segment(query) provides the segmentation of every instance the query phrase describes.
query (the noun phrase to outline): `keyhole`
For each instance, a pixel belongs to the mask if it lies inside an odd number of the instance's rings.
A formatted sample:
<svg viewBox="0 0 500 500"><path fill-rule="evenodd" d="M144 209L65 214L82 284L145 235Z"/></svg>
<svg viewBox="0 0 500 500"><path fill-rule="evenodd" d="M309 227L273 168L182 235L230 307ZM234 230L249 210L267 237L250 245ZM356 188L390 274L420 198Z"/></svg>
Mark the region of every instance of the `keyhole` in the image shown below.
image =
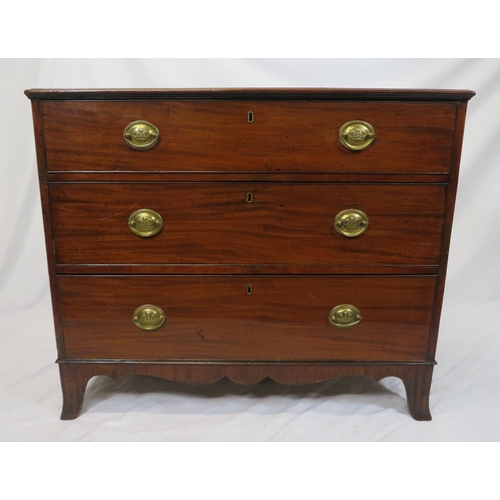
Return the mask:
<svg viewBox="0 0 500 500"><path fill-rule="evenodd" d="M254 121L254 113L251 111L249 111L248 114L248 121L249 123L253 123Z"/></svg>
<svg viewBox="0 0 500 500"><path fill-rule="evenodd" d="M250 294L248 295L252 294L252 285L248 285L247 288L247 294Z"/></svg>
<svg viewBox="0 0 500 500"><path fill-rule="evenodd" d="M252 193L248 193L247 196L247 201L248 203L252 203L253 199L253 195Z"/></svg>

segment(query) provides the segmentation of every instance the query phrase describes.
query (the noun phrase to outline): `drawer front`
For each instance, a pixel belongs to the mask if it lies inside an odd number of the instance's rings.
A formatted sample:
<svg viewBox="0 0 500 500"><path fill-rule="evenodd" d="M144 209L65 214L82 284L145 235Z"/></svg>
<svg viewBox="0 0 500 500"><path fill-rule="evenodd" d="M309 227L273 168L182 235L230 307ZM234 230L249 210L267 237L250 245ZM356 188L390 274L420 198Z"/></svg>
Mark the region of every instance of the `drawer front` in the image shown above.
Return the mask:
<svg viewBox="0 0 500 500"><path fill-rule="evenodd" d="M95 171L236 172L381 173L444 173L449 172L456 111L456 103L339 102L275 101L130 101L126 102L84 101L45 101L43 105L44 127L48 171ZM128 123L144 119L159 128L159 143L151 149L138 151L126 145L123 135ZM374 128L375 138L367 148L360 151L349 150L339 142L339 131L344 124L355 120L367 122ZM249 123L249 111L254 122Z"/></svg>
<svg viewBox="0 0 500 500"><path fill-rule="evenodd" d="M234 276L110 277L58 276L66 355L70 359L207 360L261 360L266 361L299 360L412 361L424 361L426 357L436 277L431 276L413 277L317 277L295 276L239 277ZM133 324L133 316L138 306L152 303L164 312L164 323L155 330L145 330ZM329 322L329 313L340 304L349 304L358 308L363 319L350 329L337 328Z"/></svg>
<svg viewBox="0 0 500 500"><path fill-rule="evenodd" d="M251 183L226 183L86 184L53 184L50 188L50 200L53 212L53 228L58 264L286 264L342 266L365 265L438 265L446 188L442 185L390 185ZM143 208L157 212L163 218L163 229L151 238L134 235L128 225L131 214ZM348 237L335 230L336 215L350 209L362 211L368 218L368 228L357 237Z"/></svg>

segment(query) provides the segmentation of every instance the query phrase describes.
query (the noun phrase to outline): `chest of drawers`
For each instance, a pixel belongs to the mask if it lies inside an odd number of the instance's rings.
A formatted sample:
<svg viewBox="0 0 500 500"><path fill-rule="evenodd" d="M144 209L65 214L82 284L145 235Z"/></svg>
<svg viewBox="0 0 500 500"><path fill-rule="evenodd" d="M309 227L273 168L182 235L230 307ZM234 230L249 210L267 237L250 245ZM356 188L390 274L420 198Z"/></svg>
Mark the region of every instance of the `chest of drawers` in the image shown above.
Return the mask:
<svg viewBox="0 0 500 500"><path fill-rule="evenodd" d="M80 413L88 380L95 375L122 376L135 373L191 383L211 383L225 377L242 384L256 383L267 377L284 384L312 383L348 375L365 375L378 380L391 375L404 380L410 413L416 420L430 420L429 397L441 309L467 102L474 91L289 89L196 90L33 90L25 91L32 104L50 280L63 400L62 419L74 419Z"/></svg>

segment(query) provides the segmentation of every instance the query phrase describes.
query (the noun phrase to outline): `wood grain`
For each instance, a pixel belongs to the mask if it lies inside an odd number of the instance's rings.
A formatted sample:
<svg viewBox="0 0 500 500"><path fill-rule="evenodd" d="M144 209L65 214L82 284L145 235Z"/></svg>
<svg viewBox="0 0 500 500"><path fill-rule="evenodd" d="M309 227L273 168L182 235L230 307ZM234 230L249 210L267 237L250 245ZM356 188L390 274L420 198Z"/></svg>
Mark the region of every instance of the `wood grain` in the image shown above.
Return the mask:
<svg viewBox="0 0 500 500"><path fill-rule="evenodd" d="M66 362L60 361L60 369L64 401L61 419L67 420L76 418L81 412L84 401L84 390L89 379L94 376L105 375L114 379L132 374L156 377L183 383L196 384L214 383L226 377L239 384L255 384L267 378L282 384L292 385L317 383L339 377L361 375L370 377L378 381L386 377L399 377L404 383L407 394L409 412L415 420L432 420L429 408L429 396L434 363L422 363L387 364L379 363L285 363L226 363L222 362L210 363L163 363L89 362ZM165 405L168 405L168 396L165 396Z"/></svg>
<svg viewBox="0 0 500 500"><path fill-rule="evenodd" d="M341 266L368 265L437 265L439 260L445 195L445 185L398 185L246 183L214 183L102 184L77 183L73 184L52 184L50 188L57 258L58 264L262 264L336 266L341 273ZM150 208L163 216L164 226L162 232L152 238L139 238L128 229L128 217L139 208ZM336 214L348 208L360 209L367 214L370 224L366 232L355 238L348 238L339 234L333 226ZM252 203L247 202L247 193L252 193Z"/></svg>
<svg viewBox="0 0 500 500"><path fill-rule="evenodd" d="M139 101L49 101L43 103L47 157L49 171L167 171L288 172L345 172L386 173L394 171L408 173L449 172L456 112L456 103L335 102L275 101L163 101L159 102ZM156 147L147 151L136 151L129 148L123 140L123 131L128 124L139 119L147 120L159 128L161 140ZM343 124L353 120L368 121L375 129L376 139L367 149L355 152L344 148L337 138ZM248 124L247 113L252 110L256 120Z"/></svg>
<svg viewBox="0 0 500 500"><path fill-rule="evenodd" d="M434 359L437 347L437 341L445 287L451 236L460 168L460 164L467 106L466 102L460 104L458 108L451 162L452 169L449 184L447 188L445 212L443 221L444 227L441 246L440 265L440 271L436 291L430 337L428 357Z"/></svg>
<svg viewBox="0 0 500 500"><path fill-rule="evenodd" d="M46 163L43 120L42 111L40 102L32 101L32 110L36 152L39 181L39 188L43 221L45 241L50 288L52 308L58 356L65 357L65 349L62 328L62 321L59 303L59 293L55 279L56 273L56 261L55 248L53 236L52 218L48 184L46 178Z"/></svg>
<svg viewBox="0 0 500 500"><path fill-rule="evenodd" d="M58 282L61 293L67 359L192 360L313 360L424 361L427 353L429 329L436 278L427 276L406 277L276 276L199 276L155 277L132 276L124 277L58 276ZM144 331L132 324L132 316L136 308L144 304L153 304L162 308L166 316L165 324L153 331ZM356 305L361 311L364 319L356 327L346 330L335 328L328 322L328 314L333 307L343 303ZM252 285L253 294L247 295L247 285Z"/></svg>

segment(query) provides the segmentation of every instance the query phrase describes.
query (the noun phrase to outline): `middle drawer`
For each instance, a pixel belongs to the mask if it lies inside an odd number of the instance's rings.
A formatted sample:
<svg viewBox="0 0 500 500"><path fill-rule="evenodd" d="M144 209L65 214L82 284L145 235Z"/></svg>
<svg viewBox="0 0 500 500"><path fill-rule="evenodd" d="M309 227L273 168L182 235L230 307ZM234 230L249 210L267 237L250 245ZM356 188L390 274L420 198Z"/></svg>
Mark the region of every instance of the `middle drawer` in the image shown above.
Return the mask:
<svg viewBox="0 0 500 500"><path fill-rule="evenodd" d="M386 184L272 183L243 182L181 183L55 183L50 184L50 201L53 212L53 230L58 264L236 264L240 265L277 264L317 265L437 265L439 260L446 186L434 184ZM140 209L152 210L162 217L163 228L151 238L138 236L129 229L129 216ZM360 223L361 234L354 236ZM367 219L359 219L360 211Z"/></svg>

